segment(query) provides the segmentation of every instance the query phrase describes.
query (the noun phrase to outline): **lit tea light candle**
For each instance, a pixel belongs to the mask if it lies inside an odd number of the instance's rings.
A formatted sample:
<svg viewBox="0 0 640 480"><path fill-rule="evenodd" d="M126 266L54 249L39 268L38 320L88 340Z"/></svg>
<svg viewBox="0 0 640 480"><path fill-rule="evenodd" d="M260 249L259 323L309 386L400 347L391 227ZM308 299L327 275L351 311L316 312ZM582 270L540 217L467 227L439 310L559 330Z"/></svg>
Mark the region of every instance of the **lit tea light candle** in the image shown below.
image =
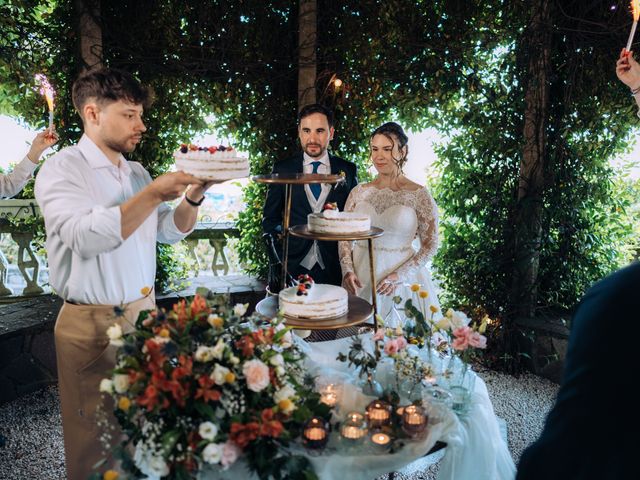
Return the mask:
<svg viewBox="0 0 640 480"><path fill-rule="evenodd" d="M337 404L338 400L338 390L334 384L328 384L321 392L321 402L329 406L333 407Z"/></svg>
<svg viewBox="0 0 640 480"><path fill-rule="evenodd" d="M402 428L409 436L416 437L421 435L426 431L427 423L427 415L422 407L415 405L410 405L405 408L402 417Z"/></svg>
<svg viewBox="0 0 640 480"><path fill-rule="evenodd" d="M375 432L370 436L371 441L377 448L382 450L386 450L390 447L391 443L391 436L385 433L381 432Z"/></svg>
<svg viewBox="0 0 640 480"><path fill-rule="evenodd" d="M320 449L325 447L328 441L328 428L324 420L318 417L314 417L308 421L303 431L303 442L306 447L312 449Z"/></svg>
<svg viewBox="0 0 640 480"><path fill-rule="evenodd" d="M369 423L372 427L376 427L388 425L390 423L392 407L387 402L380 400L375 400L369 404L366 409Z"/></svg>
<svg viewBox="0 0 640 480"><path fill-rule="evenodd" d="M343 439L352 442L356 442L362 439L367 434L367 429L364 415L357 412L350 412L342 425L340 432Z"/></svg>

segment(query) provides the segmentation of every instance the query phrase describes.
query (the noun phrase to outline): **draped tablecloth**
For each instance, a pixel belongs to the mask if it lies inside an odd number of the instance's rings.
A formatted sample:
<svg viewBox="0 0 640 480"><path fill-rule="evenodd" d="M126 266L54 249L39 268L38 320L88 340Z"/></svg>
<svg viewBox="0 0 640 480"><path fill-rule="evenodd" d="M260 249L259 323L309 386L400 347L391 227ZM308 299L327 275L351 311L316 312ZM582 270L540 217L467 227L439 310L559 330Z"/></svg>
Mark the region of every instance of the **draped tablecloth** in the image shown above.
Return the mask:
<svg viewBox="0 0 640 480"><path fill-rule="evenodd" d="M501 435L485 383L477 377L469 411L461 420L449 409L440 409L435 420L430 418L428 434L423 440L407 442L403 448L396 453L376 452L363 449L359 451L347 451L338 443L332 441L323 452L313 456L301 448L295 450L296 454L306 455L314 467L316 473L321 480L370 480L393 471L422 469L441 458L436 454L425 457L438 440L448 443L439 466L438 480L511 480L515 478L515 466L506 444ZM357 375L347 364L336 360L337 353L349 351L351 338L344 338L332 341L311 343L298 339L299 345L307 355L306 368L313 375L340 377L345 383L340 404L340 412L358 411L363 412L367 403L373 398L364 396L356 387ZM210 472L200 477L204 479L233 479L258 478L250 475L243 462L238 462L227 471ZM413 462L421 462L415 468L411 468Z"/></svg>

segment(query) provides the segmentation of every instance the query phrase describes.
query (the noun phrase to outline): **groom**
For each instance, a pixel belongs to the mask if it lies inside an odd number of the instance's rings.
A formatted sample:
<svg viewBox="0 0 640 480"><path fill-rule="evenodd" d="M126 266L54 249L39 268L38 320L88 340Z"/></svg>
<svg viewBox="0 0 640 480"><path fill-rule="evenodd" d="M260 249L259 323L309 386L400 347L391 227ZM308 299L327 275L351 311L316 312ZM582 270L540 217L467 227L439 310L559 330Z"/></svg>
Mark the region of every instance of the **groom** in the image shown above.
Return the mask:
<svg viewBox="0 0 640 480"><path fill-rule="evenodd" d="M345 183L334 186L326 184L293 185L290 218L290 226L307 223L307 214L314 212L320 212L326 203L336 202L339 210L342 211L350 191L357 183L355 164L329 154L327 148L334 135L333 114L328 108L318 104L311 104L302 108L298 116L298 134L302 151L290 158L276 162L272 174L305 173L334 174L345 174ZM301 274L308 274L318 283L341 285L341 272L336 241L312 241L290 236L288 252L288 270L294 278ZM271 244L280 245L276 240L282 233L283 209L285 202L285 186L272 184L269 189L263 212L263 228L266 237L271 239ZM274 249L282 256L282 247Z"/></svg>

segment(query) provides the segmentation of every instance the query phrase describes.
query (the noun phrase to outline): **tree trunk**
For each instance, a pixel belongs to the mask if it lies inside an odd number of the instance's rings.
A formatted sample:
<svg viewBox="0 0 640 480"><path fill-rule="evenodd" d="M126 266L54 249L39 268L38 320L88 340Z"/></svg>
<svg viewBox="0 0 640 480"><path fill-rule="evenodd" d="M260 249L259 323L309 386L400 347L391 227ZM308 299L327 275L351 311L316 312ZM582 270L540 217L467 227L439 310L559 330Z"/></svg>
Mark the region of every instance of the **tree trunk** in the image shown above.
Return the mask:
<svg viewBox="0 0 640 480"><path fill-rule="evenodd" d="M86 71L102 67L102 31L99 23L100 19L100 0L75 0L75 5L78 13L79 23L80 55L83 65L82 70Z"/></svg>
<svg viewBox="0 0 640 480"><path fill-rule="evenodd" d="M550 13L551 7L550 0L534 0L532 7L531 21L525 42L529 57L525 89L524 144L520 172L515 231L515 266L513 289L514 313L519 317L533 317L537 302L537 283L542 230L543 192L545 182L547 147L547 137L546 133L549 115L552 36Z"/></svg>
<svg viewBox="0 0 640 480"><path fill-rule="evenodd" d="M316 102L316 86L317 64L316 52L317 32L317 0L300 0L299 9L299 65L298 88L298 111L306 105Z"/></svg>

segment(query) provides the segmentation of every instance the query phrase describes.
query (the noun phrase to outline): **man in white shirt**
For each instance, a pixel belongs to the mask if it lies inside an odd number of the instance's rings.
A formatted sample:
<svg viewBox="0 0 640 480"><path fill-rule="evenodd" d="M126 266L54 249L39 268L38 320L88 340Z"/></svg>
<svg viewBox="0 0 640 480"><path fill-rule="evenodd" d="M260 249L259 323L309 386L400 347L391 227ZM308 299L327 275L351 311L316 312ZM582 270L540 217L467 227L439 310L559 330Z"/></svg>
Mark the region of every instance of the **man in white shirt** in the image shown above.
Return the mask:
<svg viewBox="0 0 640 480"><path fill-rule="evenodd" d="M307 214L321 211L326 203L337 203L338 209L342 211L350 191L357 183L357 170L354 164L328 153L328 146L334 135L333 114L328 108L318 104L312 104L301 108L298 117L298 134L302 151L290 158L276 162L273 168L273 174L303 173L344 174L345 182L333 188L328 184L316 184L294 185L292 189L292 202L290 216L290 225L307 224ZM318 283L326 283L340 286L342 279L336 241L311 241L295 237L289 237L289 248L288 269L294 278L301 274L308 274ZM262 224L266 236L273 239L282 233L283 208L285 199L283 186L272 184L269 188L263 212L264 216ZM275 292L275 286L270 281L270 288Z"/></svg>
<svg viewBox="0 0 640 480"><path fill-rule="evenodd" d="M16 165L10 173L4 175L0 175L0 198L9 198L14 196L22 190L27 183L32 177L33 173L37 167L42 153L57 142L58 138L56 132L47 130L37 134L32 143L29 151L22 161Z"/></svg>
<svg viewBox="0 0 640 480"><path fill-rule="evenodd" d="M68 480L87 479L95 463L103 457L95 413L101 401L99 383L115 365L115 353L106 333L108 327L117 322L125 332L131 331L140 311L155 306L151 288L154 284L156 263L155 242L173 243L183 239L194 228L198 208L209 185L183 172L168 173L153 180L140 163L127 161L122 154L133 151L146 129L142 119L143 110L150 103L148 91L128 73L112 69L100 69L81 76L73 85L73 104L83 120L84 134L77 145L63 149L45 163L36 179L35 194L45 220L51 285L65 301L54 326ZM186 191L183 201L173 211L163 202L180 197ZM124 316L115 316L115 305L124 309Z"/></svg>

